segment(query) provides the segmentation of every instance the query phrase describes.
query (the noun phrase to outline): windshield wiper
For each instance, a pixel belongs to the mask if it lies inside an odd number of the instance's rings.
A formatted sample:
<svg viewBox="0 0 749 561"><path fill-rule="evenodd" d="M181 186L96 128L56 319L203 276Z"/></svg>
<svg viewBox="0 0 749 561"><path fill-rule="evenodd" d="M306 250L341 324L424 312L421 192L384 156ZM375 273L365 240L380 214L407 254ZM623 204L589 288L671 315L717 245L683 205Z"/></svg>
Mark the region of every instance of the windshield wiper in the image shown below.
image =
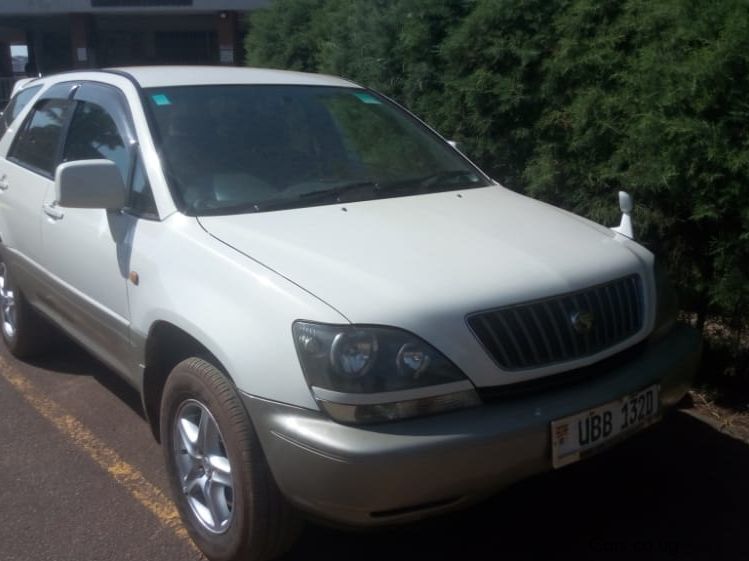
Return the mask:
<svg viewBox="0 0 749 561"><path fill-rule="evenodd" d="M455 179L471 177L468 183L472 183L476 181L476 175L474 172L467 170L446 170L422 177L417 180L419 185L427 187L438 185L443 182Z"/></svg>
<svg viewBox="0 0 749 561"><path fill-rule="evenodd" d="M343 202L343 196L361 191L376 198L392 196L389 193L398 193L411 189L421 192L431 192L438 190L464 187L465 185L444 184L443 182L462 177L469 177L476 178L476 173L466 170L447 170L424 176L391 182L379 182L372 180L363 180L346 183L331 188L303 193L292 197L282 197L256 202L247 203L231 206L203 210L202 214L212 215L249 213L298 208L320 203L333 202ZM474 179L468 182L472 185L478 182Z"/></svg>
<svg viewBox="0 0 749 561"><path fill-rule="evenodd" d="M298 208L307 206L311 203L328 202L340 202L343 194L350 193L365 188L377 189L377 183L368 180L354 182L323 190L306 192L294 197L283 197L256 202L247 203L208 210L205 214L239 214L249 212L260 212Z"/></svg>
<svg viewBox="0 0 749 561"><path fill-rule="evenodd" d="M364 188L371 188L376 190L378 186L374 181L368 180L348 183L331 188L322 190L304 193L298 196L298 200L311 201L323 201L331 199L339 202L342 195L360 190Z"/></svg>
<svg viewBox="0 0 749 561"><path fill-rule="evenodd" d="M464 177L468 177L472 178L467 182L472 186L477 182L475 173L468 170L446 170L423 176L406 179L392 182L382 183L377 187L377 191L392 192L398 192L411 189L421 192L425 189L429 192L436 187L438 189L459 188L466 185L458 184L449 184L445 185L444 182Z"/></svg>

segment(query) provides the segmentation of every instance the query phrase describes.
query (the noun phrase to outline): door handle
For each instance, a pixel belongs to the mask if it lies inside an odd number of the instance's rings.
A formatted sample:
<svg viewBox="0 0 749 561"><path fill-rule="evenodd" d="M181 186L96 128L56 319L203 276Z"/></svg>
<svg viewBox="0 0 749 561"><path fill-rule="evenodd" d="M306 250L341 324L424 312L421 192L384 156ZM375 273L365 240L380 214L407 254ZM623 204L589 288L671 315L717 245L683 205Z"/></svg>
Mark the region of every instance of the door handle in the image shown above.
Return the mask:
<svg viewBox="0 0 749 561"><path fill-rule="evenodd" d="M0 179L0 191L5 191L9 188L9 184L7 181L7 176L3 175Z"/></svg>
<svg viewBox="0 0 749 561"><path fill-rule="evenodd" d="M51 203L44 203L43 208L44 213L48 216L54 220L58 220L62 219L64 215L63 211L58 208L56 201Z"/></svg>

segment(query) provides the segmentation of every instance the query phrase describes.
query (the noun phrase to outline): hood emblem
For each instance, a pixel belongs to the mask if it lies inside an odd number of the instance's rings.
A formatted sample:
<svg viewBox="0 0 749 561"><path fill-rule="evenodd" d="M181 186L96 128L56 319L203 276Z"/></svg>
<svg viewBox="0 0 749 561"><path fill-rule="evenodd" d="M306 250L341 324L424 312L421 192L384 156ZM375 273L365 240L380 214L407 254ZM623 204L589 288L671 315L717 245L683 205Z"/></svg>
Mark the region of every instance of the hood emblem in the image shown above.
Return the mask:
<svg viewBox="0 0 749 561"><path fill-rule="evenodd" d="M588 311L575 311L570 317L570 323L575 332L581 335L586 335L590 333L593 327L595 318L593 313Z"/></svg>

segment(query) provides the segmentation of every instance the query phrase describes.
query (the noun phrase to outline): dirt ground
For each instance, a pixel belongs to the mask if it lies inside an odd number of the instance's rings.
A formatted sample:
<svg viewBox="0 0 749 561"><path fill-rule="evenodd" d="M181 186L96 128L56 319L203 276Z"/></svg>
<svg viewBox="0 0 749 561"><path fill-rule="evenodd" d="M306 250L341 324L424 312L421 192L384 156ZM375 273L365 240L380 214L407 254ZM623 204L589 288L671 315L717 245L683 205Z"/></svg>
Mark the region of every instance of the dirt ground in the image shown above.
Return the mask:
<svg viewBox="0 0 749 561"><path fill-rule="evenodd" d="M712 397L709 392L702 390L692 390L689 395L691 407L687 410L694 413L720 431L733 436L749 444L749 402L744 406L740 405L729 407L722 405Z"/></svg>

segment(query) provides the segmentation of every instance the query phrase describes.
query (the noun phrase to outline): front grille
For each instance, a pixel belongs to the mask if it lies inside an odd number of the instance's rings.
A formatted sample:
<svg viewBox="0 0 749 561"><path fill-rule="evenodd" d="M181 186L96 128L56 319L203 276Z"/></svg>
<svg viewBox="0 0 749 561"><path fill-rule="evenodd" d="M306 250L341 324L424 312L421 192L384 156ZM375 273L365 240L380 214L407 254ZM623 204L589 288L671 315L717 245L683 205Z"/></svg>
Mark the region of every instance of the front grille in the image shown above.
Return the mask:
<svg viewBox="0 0 749 561"><path fill-rule="evenodd" d="M500 367L506 370L517 370L542 367L550 364L570 361L596 354L633 336L641 329L643 321L643 302L641 281L639 275L632 275L605 284L560 296L470 315L467 321L470 327Z"/></svg>

